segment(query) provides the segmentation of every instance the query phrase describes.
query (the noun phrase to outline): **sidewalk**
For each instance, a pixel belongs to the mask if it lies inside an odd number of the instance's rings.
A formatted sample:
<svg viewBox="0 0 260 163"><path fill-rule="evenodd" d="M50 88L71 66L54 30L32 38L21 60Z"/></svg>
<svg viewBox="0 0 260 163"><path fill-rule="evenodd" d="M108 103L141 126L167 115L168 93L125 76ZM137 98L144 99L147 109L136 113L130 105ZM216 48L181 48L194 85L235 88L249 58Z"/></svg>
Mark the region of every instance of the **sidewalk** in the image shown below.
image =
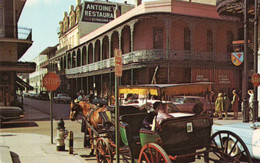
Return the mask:
<svg viewBox="0 0 260 163"><path fill-rule="evenodd" d="M12 156L13 160L14 163L45 163L49 162L54 163L79 163L86 162L84 159L77 155L71 155L66 151L56 151L56 145L50 143L50 139L49 136L36 134L20 133L0 133L0 144L5 142L5 144L9 146L9 150ZM0 147L1 154L1 158L0 161L4 163L9 163L10 160L2 158L3 155L5 151L5 155L6 155L8 148L3 149L3 147ZM68 149L67 146L66 149Z"/></svg>
<svg viewBox="0 0 260 163"><path fill-rule="evenodd" d="M0 133L0 161L8 156L7 152L10 152L12 156L14 163L28 163L26 162L35 163L45 163L49 162L56 163L67 163L74 162L72 163L86 162L95 162L94 157L89 159L93 159L88 161L85 158L79 156L88 154L87 149L82 147L82 142L79 143L77 142L74 143L74 147L76 151L74 151L74 155L70 155L67 151L56 151L56 145L50 143L50 137L46 135L35 134L27 133L10 133ZM233 114L229 112L229 116L227 120L219 120L216 118L214 118L214 125L222 125L238 123L242 123L242 115L243 114L239 113L239 117L237 120L233 120ZM68 129L75 125L69 126L70 123L66 122ZM10 163L10 155L9 157L9 161L1 161L4 163ZM66 150L68 150L68 144L66 139ZM80 135L74 138L76 139L82 135ZM56 142L56 140L53 141Z"/></svg>

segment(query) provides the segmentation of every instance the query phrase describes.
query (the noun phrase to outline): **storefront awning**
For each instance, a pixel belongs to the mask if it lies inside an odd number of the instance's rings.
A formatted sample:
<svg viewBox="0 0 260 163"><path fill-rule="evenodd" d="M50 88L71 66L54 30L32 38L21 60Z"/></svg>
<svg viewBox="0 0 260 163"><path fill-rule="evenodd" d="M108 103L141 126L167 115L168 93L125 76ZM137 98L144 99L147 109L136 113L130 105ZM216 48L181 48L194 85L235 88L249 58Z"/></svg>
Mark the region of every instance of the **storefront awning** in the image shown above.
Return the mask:
<svg viewBox="0 0 260 163"><path fill-rule="evenodd" d="M26 88L29 90L33 90L34 88L20 78L16 76L16 86L21 89L24 90Z"/></svg>

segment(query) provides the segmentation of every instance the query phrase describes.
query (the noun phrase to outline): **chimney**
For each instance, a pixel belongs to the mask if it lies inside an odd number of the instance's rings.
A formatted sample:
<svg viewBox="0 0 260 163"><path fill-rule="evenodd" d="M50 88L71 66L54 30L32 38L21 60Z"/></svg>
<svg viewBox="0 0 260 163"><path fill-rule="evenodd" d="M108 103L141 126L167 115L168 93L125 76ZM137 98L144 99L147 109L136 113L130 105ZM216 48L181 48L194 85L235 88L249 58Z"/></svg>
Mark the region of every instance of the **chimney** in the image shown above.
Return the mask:
<svg viewBox="0 0 260 163"><path fill-rule="evenodd" d="M136 7L142 3L142 0L135 0L135 3Z"/></svg>
<svg viewBox="0 0 260 163"><path fill-rule="evenodd" d="M120 12L119 8L117 3L115 10L114 11L114 17L115 19L121 15L121 10Z"/></svg>
<svg viewBox="0 0 260 163"><path fill-rule="evenodd" d="M77 1L76 5L78 5L76 6L81 5L81 0L77 0L76 3Z"/></svg>

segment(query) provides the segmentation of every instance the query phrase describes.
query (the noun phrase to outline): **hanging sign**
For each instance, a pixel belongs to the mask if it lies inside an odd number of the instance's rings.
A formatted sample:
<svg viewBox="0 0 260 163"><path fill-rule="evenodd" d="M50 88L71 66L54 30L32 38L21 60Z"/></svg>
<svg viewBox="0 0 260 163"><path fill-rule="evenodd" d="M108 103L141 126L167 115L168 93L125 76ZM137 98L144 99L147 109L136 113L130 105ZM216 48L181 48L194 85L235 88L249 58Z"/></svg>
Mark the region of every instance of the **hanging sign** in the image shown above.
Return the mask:
<svg viewBox="0 0 260 163"><path fill-rule="evenodd" d="M260 84L260 74L256 73L254 73L251 77L251 81L254 86L258 87Z"/></svg>
<svg viewBox="0 0 260 163"><path fill-rule="evenodd" d="M231 60L234 65L238 66L242 64L244 60L243 52L235 52L231 53Z"/></svg>

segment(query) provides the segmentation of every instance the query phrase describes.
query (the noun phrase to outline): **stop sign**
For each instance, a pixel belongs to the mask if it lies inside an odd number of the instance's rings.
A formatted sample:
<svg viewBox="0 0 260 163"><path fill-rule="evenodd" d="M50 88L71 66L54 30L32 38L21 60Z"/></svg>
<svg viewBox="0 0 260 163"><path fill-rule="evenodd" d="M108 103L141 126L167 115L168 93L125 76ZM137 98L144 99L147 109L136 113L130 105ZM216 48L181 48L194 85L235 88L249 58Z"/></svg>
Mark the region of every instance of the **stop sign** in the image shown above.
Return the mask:
<svg viewBox="0 0 260 163"><path fill-rule="evenodd" d="M48 91L52 91L57 89L60 85L60 77L55 73L50 72L46 74L43 78L43 85Z"/></svg>
<svg viewBox="0 0 260 163"><path fill-rule="evenodd" d="M260 74L256 73L254 73L251 78L251 81L254 86L258 87L260 84Z"/></svg>

